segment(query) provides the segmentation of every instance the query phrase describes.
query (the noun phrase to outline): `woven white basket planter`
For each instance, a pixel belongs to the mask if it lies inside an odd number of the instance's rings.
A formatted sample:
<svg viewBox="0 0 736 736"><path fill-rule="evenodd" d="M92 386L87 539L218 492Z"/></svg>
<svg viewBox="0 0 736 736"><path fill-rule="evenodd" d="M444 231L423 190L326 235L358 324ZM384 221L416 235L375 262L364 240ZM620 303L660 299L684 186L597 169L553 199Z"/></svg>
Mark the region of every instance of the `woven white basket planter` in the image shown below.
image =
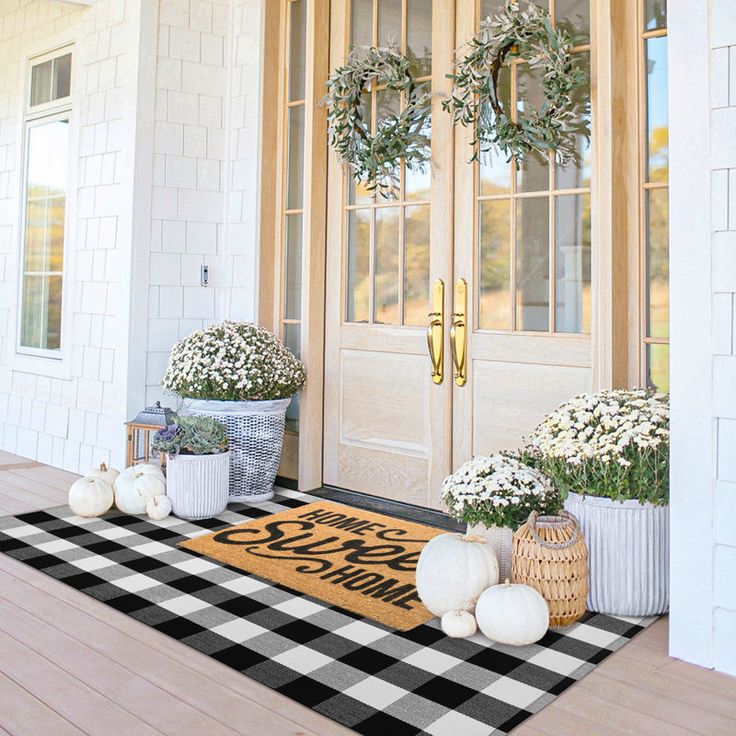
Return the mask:
<svg viewBox="0 0 736 736"><path fill-rule="evenodd" d="M591 611L616 615L647 616L665 613L669 607L669 506L655 506L649 503L641 504L636 500L619 501L570 493L563 506L578 518L588 547L590 583L587 607Z"/></svg>
<svg viewBox="0 0 736 736"><path fill-rule="evenodd" d="M494 551L498 562L499 572L499 581L502 582L507 578L511 581L513 530L507 527L492 526L488 527L482 524L472 525L468 525L467 530L468 534L475 534L484 538Z"/></svg>
<svg viewBox="0 0 736 736"><path fill-rule="evenodd" d="M168 456L166 467L167 478L166 491L172 503L172 513L180 518L192 520L209 518L218 514L225 510L228 502L230 452L209 455L188 455Z"/></svg>
<svg viewBox="0 0 736 736"><path fill-rule="evenodd" d="M280 461L284 434L286 410L291 402L291 398L269 401L218 401L188 400L186 406L189 413L209 416L226 426L230 451L230 481L229 502L254 503L268 501L274 497L273 486Z"/></svg>

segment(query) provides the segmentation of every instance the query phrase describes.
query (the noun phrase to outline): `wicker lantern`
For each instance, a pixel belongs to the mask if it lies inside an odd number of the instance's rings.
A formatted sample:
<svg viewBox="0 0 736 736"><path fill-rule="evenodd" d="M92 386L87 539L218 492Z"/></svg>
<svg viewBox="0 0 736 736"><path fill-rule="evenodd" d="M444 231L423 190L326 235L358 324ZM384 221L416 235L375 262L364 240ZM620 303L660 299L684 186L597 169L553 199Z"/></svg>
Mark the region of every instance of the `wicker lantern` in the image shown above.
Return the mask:
<svg viewBox="0 0 736 736"><path fill-rule="evenodd" d="M176 414L170 407L162 407L158 400L154 406L145 408L132 420L125 423L127 430L127 442L126 467L140 463L149 463L151 456L151 448L152 434L164 427L174 423Z"/></svg>

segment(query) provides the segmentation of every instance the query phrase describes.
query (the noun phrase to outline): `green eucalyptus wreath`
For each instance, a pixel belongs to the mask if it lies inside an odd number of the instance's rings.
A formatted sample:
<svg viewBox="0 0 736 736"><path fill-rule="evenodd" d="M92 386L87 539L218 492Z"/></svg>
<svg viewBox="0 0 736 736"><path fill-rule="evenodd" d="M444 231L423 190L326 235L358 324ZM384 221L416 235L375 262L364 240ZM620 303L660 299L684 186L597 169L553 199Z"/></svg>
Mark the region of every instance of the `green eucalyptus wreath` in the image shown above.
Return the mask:
<svg viewBox="0 0 736 736"><path fill-rule="evenodd" d="M501 151L509 161L514 156L517 163L533 150L543 155L553 150L557 163L577 162L579 158L575 136L579 134L590 137L587 121L588 103L577 100L575 92L587 83L588 75L574 63L571 53L573 40L565 30L553 26L548 13L531 3L522 11L517 0L509 0L502 12L481 22L479 31L468 43L461 58L456 61L453 74L447 76L454 82L451 97L443 102L443 108L452 114L454 124L474 127L472 160L478 160L480 154ZM518 114L515 122L509 110L504 108L499 96L499 74L506 61L519 58L542 71L541 81L544 101L540 109Z"/></svg>
<svg viewBox="0 0 736 736"><path fill-rule="evenodd" d="M428 128L431 105L431 94L417 90L410 68L411 62L394 47L384 48L357 48L352 51L346 63L334 71L327 82L328 92L323 101L327 108L328 132L329 142L356 181L364 181L368 190L389 198L395 193L398 186L401 161L411 170L423 169L429 158L431 141ZM374 84L404 94L405 103L400 113L381 118L374 134L370 133L370 120L366 121L362 94L371 89Z"/></svg>

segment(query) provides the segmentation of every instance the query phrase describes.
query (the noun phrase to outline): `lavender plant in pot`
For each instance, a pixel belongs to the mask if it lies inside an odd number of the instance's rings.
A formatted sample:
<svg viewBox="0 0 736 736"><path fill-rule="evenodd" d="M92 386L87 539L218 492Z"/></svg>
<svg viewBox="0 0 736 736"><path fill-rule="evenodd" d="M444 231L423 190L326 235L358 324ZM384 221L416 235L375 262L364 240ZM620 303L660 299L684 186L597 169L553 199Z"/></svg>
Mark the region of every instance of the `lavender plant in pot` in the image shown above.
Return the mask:
<svg viewBox="0 0 736 736"><path fill-rule="evenodd" d="M193 520L212 517L224 511L228 503L229 480L229 457L227 436L224 425L207 416L177 416L175 424L160 429L154 436L152 445L155 451L166 453L167 493L171 502L173 513L181 518Z"/></svg>
<svg viewBox="0 0 736 736"><path fill-rule="evenodd" d="M162 387L175 393L184 399L185 411L190 414L209 416L225 424L230 448L230 501L251 503L270 500L273 496L273 486L282 450L286 411L293 397L303 386L306 380L306 371L303 364L289 351L277 337L264 328L247 322L227 321L193 333L173 346Z"/></svg>

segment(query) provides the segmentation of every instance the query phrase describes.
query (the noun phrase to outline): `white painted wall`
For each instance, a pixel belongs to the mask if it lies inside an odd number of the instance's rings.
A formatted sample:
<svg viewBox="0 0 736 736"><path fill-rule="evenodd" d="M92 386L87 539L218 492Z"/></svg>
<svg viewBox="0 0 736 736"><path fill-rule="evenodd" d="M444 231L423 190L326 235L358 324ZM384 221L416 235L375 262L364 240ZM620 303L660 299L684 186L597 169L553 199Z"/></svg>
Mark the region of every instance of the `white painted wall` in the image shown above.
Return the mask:
<svg viewBox="0 0 736 736"><path fill-rule="evenodd" d="M668 3L670 99L670 223L672 444L671 509L672 531L670 654L736 675L736 510L736 342L734 338L734 303L736 296L736 4L731 0L672 0Z"/></svg>

